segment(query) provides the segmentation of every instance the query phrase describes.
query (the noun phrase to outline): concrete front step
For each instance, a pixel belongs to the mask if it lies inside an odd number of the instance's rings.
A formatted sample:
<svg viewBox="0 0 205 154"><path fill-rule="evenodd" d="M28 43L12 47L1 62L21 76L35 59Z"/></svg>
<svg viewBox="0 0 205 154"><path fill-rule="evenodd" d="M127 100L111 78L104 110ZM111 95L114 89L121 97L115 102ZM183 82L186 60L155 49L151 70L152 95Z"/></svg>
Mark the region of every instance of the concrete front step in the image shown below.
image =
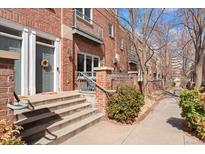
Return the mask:
<svg viewBox="0 0 205 154"><path fill-rule="evenodd" d="M59 109L53 112L49 112L41 114L27 118L20 120L15 122L16 125L20 125L21 126L25 128L23 129L28 129L38 124L39 125L43 124L49 121L58 121L62 119L62 117L75 113L79 111L81 111L88 108L91 108L91 104L89 103L81 103L83 104L79 104L71 106L65 108Z"/></svg>
<svg viewBox="0 0 205 154"><path fill-rule="evenodd" d="M105 115L101 113L97 113L93 115L78 122L76 122L63 128L53 132L54 133L46 132L46 133L45 137L42 138L33 144L42 145L53 145L62 143L71 137L87 128L98 122L104 116Z"/></svg>
<svg viewBox="0 0 205 154"><path fill-rule="evenodd" d="M83 110L72 114L64 117L61 120L56 122L50 121L41 125L36 126L31 128L24 131L21 135L22 136L24 140L30 141L38 139L43 137L46 133L47 132L53 133L53 132L63 128L69 125L75 123L73 122L79 121L92 115L98 112L96 111L98 110L94 109L90 108L90 109Z"/></svg>
<svg viewBox="0 0 205 154"><path fill-rule="evenodd" d="M15 116L15 121L16 121L26 118L42 114L46 112L50 112L67 107L84 103L87 100L84 98L74 98L76 99L68 100L56 103L48 104L38 106L33 109L29 109L27 108L22 110L18 110L14 112Z"/></svg>
<svg viewBox="0 0 205 154"><path fill-rule="evenodd" d="M80 93L75 92L71 92L67 93L63 92L65 93L61 93L52 95L40 95L30 96L29 99L29 103L31 107L35 107L41 105L49 104L63 101L70 100L77 98L79 98L81 96Z"/></svg>

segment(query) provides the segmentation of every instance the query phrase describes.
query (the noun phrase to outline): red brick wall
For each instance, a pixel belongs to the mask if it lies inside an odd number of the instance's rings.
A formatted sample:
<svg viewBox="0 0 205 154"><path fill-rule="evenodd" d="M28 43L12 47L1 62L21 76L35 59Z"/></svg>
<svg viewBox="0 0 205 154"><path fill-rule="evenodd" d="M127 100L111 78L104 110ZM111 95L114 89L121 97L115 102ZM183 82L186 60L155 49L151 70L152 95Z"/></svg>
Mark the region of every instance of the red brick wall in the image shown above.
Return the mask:
<svg viewBox="0 0 205 154"><path fill-rule="evenodd" d="M0 58L0 119L8 118L9 119L12 121L13 121L13 114L12 110L7 110L6 103L6 102L8 98L13 102L14 100L13 96L14 86L14 73L13 69L14 65L14 61L13 60L5 59Z"/></svg>
<svg viewBox="0 0 205 154"><path fill-rule="evenodd" d="M73 76L74 66L73 68L74 62L73 64L75 57L73 55L72 41L68 39L63 38L61 41L62 41L61 59L61 83L62 87L61 87L63 91L66 91L73 90L74 82Z"/></svg>
<svg viewBox="0 0 205 154"><path fill-rule="evenodd" d="M75 66L75 58L73 44L73 40L72 40L65 38L61 38L61 87L62 85L61 89L64 91L74 90L74 84L75 78L74 80ZM72 27L73 23L73 13L72 9L65 9L65 8L61 10L63 20L61 21L62 23L63 24L69 27Z"/></svg>
<svg viewBox="0 0 205 154"><path fill-rule="evenodd" d="M38 30L52 34L56 36L60 36L60 27L61 29L60 23L61 25L60 20L61 10L59 9L54 9L54 11L52 11L48 9L42 9L34 8L36 9L24 8L25 9L19 8L13 8L11 9L0 9L0 17L13 21L26 26L34 28Z"/></svg>
<svg viewBox="0 0 205 154"><path fill-rule="evenodd" d="M80 36L75 35L74 39L75 47L75 51L76 55L79 51L89 53L91 54L100 56L102 61L104 58L104 66L112 67L117 71L127 71L127 65L128 67L127 58L127 40L128 36L126 31L121 28L120 28L118 19L116 17L110 10L106 9L93 9L93 21L96 23L92 25L94 26L99 25L103 28L103 45L100 45L86 39ZM114 27L114 38L111 38L108 31L109 27L108 28L109 23L112 23ZM117 52L120 56L120 62L116 65L113 64L113 60ZM81 28L82 28L86 31L90 31L91 27L87 24L85 23L83 27L83 21L81 24ZM120 42L121 38L125 38L124 40L125 46L125 50L121 50L120 47Z"/></svg>
<svg viewBox="0 0 205 154"><path fill-rule="evenodd" d="M104 51L103 46L100 45L78 35L75 35L74 38L75 50L76 54L80 52L82 52L94 55L99 56L101 60L102 60L102 59L104 55ZM77 62L77 58L76 56L76 60Z"/></svg>

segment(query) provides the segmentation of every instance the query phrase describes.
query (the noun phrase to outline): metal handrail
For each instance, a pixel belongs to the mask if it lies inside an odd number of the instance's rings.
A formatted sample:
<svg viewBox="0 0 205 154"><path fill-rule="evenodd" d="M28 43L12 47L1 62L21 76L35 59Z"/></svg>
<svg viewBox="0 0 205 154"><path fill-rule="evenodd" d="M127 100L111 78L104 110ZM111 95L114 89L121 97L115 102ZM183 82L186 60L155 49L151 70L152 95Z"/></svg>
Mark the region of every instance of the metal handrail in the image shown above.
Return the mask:
<svg viewBox="0 0 205 154"><path fill-rule="evenodd" d="M8 98L6 103L8 108L12 109L13 110L20 110L28 107L28 103L29 102L25 101L20 100L20 99L16 93L15 92L14 90L14 94L13 92L15 98L17 102L13 102L15 103L11 104L10 99L9 100Z"/></svg>
<svg viewBox="0 0 205 154"><path fill-rule="evenodd" d="M93 83L97 86L102 90L107 93L113 93L117 91L115 90L109 90L105 88L93 80L89 77L84 74L83 72L79 72L79 74L80 74L87 79Z"/></svg>

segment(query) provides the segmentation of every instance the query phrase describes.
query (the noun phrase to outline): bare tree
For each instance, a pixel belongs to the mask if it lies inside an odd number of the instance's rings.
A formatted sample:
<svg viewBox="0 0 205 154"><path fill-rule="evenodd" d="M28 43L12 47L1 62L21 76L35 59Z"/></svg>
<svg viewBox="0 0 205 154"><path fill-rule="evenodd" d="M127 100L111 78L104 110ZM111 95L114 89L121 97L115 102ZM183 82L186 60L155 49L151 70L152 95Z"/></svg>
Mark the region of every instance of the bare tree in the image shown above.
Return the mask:
<svg viewBox="0 0 205 154"><path fill-rule="evenodd" d="M181 14L182 23L185 29L189 34L190 39L187 42L188 45L191 40L192 43L194 48L195 58L194 64L195 64L194 72L195 78L195 85L198 87L200 87L202 83L203 71L203 63L204 59L203 57L205 50L204 52L205 40L205 9L204 8L200 9L182 9L180 10Z"/></svg>
<svg viewBox="0 0 205 154"><path fill-rule="evenodd" d="M160 46L156 46L156 44L152 44L151 37L157 26L158 22L164 11L164 9L142 9L144 10L130 8L129 10L128 8L129 16L129 21L126 21L129 23L131 30L131 41L135 49L135 51L138 57L138 59L142 73L143 83L143 91L145 95L147 94L148 74L148 67L147 65L150 60L153 56L155 52L156 51L161 49L164 45ZM139 36L141 43L140 45L137 36L136 38L137 34ZM140 49L138 48L142 48L142 50Z"/></svg>

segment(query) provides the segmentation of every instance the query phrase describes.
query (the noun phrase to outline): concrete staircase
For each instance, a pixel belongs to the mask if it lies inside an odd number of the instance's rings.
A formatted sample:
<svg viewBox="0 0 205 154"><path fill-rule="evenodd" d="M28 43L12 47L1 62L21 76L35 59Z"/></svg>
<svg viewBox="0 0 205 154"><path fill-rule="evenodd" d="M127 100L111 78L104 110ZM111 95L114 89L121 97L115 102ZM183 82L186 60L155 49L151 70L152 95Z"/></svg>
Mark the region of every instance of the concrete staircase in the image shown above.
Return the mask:
<svg viewBox="0 0 205 154"><path fill-rule="evenodd" d="M15 111L15 124L22 126L24 129L21 133L21 135L27 144L40 144L44 145L49 144L59 144L65 141L69 138L100 121L100 119L104 116L102 113L98 112L96 108L93 108L90 102L86 102L86 99L77 92L64 92L59 94L49 95L36 95L30 98L29 97L30 102L29 108L21 110Z"/></svg>

